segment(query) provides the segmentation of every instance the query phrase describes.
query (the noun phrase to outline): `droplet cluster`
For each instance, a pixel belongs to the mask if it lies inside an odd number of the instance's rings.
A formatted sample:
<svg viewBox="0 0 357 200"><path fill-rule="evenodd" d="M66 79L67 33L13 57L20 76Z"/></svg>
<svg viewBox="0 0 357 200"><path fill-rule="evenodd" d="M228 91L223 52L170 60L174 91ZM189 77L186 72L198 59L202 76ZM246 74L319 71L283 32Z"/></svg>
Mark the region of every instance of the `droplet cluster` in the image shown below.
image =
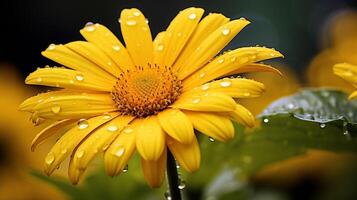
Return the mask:
<svg viewBox="0 0 357 200"><path fill-rule="evenodd" d="M124 114L137 116L138 117L144 117L155 114L158 112L163 110L173 103L177 99L181 92L181 82L173 72L170 67L161 67L157 65L149 65L145 67L135 67L135 68L121 73L118 78L116 83L113 88L112 93L112 99L116 104L119 111Z"/></svg>

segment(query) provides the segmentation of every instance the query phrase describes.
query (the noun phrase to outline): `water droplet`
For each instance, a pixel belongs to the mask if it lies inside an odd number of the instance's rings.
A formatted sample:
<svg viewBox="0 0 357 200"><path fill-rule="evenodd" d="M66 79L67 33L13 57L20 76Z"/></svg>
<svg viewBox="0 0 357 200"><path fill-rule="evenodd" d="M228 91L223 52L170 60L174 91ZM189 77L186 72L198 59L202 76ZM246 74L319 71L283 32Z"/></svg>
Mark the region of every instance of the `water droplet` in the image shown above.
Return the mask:
<svg viewBox="0 0 357 200"><path fill-rule="evenodd" d="M325 128L326 126L326 124L322 123L320 124L320 128Z"/></svg>
<svg viewBox="0 0 357 200"><path fill-rule="evenodd" d="M54 114L58 114L61 110L61 107L58 105L56 105L52 107L51 110Z"/></svg>
<svg viewBox="0 0 357 200"><path fill-rule="evenodd" d="M47 49L50 50L54 50L56 47L56 45L54 44L50 44Z"/></svg>
<svg viewBox="0 0 357 200"><path fill-rule="evenodd" d="M114 51L119 51L120 50L120 46L118 45L113 45L112 47Z"/></svg>
<svg viewBox="0 0 357 200"><path fill-rule="evenodd" d="M46 156L45 161L45 163L48 165L50 165L54 162L55 158L53 153L51 152Z"/></svg>
<svg viewBox="0 0 357 200"><path fill-rule="evenodd" d="M200 77L201 78L202 78L207 74L203 72L199 75Z"/></svg>
<svg viewBox="0 0 357 200"><path fill-rule="evenodd" d="M35 80L38 82L42 82L42 78L40 77L39 77Z"/></svg>
<svg viewBox="0 0 357 200"><path fill-rule="evenodd" d="M270 119L267 118L263 119L264 124L265 123L268 123L270 121L268 120Z"/></svg>
<svg viewBox="0 0 357 200"><path fill-rule="evenodd" d="M164 196L166 200L172 200L172 198L169 192L170 191L165 191Z"/></svg>
<svg viewBox="0 0 357 200"><path fill-rule="evenodd" d="M128 165L127 165L123 168L122 172L124 172L124 173L128 171Z"/></svg>
<svg viewBox="0 0 357 200"><path fill-rule="evenodd" d="M209 88L209 84L204 84L206 85L202 85L201 89L204 91L208 90Z"/></svg>
<svg viewBox="0 0 357 200"><path fill-rule="evenodd" d="M164 49L164 45L163 44L159 44L157 47L158 52L159 51L162 51Z"/></svg>
<svg viewBox="0 0 357 200"><path fill-rule="evenodd" d="M147 25L149 22L149 21L146 17L145 21Z"/></svg>
<svg viewBox="0 0 357 200"><path fill-rule="evenodd" d="M111 132L114 132L118 130L118 127L115 125L111 125L107 127L107 130Z"/></svg>
<svg viewBox="0 0 357 200"><path fill-rule="evenodd" d="M70 85L71 84L74 84L74 81L73 80L69 80Z"/></svg>
<svg viewBox="0 0 357 200"><path fill-rule="evenodd" d="M93 23L91 22L89 22L85 24L85 30L89 32L93 32L95 29L95 27Z"/></svg>
<svg viewBox="0 0 357 200"><path fill-rule="evenodd" d="M79 150L78 150L77 154L76 152L77 158L82 158L84 156L85 152L85 151L81 149Z"/></svg>
<svg viewBox="0 0 357 200"><path fill-rule="evenodd" d="M140 12L136 11L134 11L133 14L135 16L140 16Z"/></svg>
<svg viewBox="0 0 357 200"><path fill-rule="evenodd" d="M121 18L118 18L118 22L121 23Z"/></svg>
<svg viewBox="0 0 357 200"><path fill-rule="evenodd" d="M177 187L181 190L185 188L186 186L186 184L184 180L181 180L179 186Z"/></svg>
<svg viewBox="0 0 357 200"><path fill-rule="evenodd" d="M242 17L240 17L239 20L246 20L246 18Z"/></svg>
<svg viewBox="0 0 357 200"><path fill-rule="evenodd" d="M113 155L118 156L116 157L120 157L124 154L125 150L124 147L121 147L118 149L114 152L113 151Z"/></svg>
<svg viewBox="0 0 357 200"><path fill-rule="evenodd" d="M196 98L192 100L192 103L196 104L200 102L202 100L200 98Z"/></svg>
<svg viewBox="0 0 357 200"><path fill-rule="evenodd" d="M103 151L107 150L110 145L109 144L105 144L102 149Z"/></svg>
<svg viewBox="0 0 357 200"><path fill-rule="evenodd" d="M245 97L249 97L251 95L249 94L251 93L247 92L243 94Z"/></svg>
<svg viewBox="0 0 357 200"><path fill-rule="evenodd" d="M222 30L222 34L226 36L230 33L230 29L228 28L223 28Z"/></svg>
<svg viewBox="0 0 357 200"><path fill-rule="evenodd" d="M103 116L103 119L110 119L111 117L112 116L107 113L106 112Z"/></svg>
<svg viewBox="0 0 357 200"><path fill-rule="evenodd" d="M228 79L226 80L224 80L220 82L220 86L223 87L227 87L231 86L232 82Z"/></svg>
<svg viewBox="0 0 357 200"><path fill-rule="evenodd" d="M63 154L66 154L68 150L66 149L68 148L65 148L61 150L62 155Z"/></svg>
<svg viewBox="0 0 357 200"><path fill-rule="evenodd" d="M77 74L75 77L77 81L83 81L84 80L84 76L80 74Z"/></svg>
<svg viewBox="0 0 357 200"><path fill-rule="evenodd" d="M134 26L138 23L134 20L127 20L126 23L128 26Z"/></svg>
<svg viewBox="0 0 357 200"><path fill-rule="evenodd" d="M294 104L290 103L287 105L288 110L289 109L293 109L294 108Z"/></svg>
<svg viewBox="0 0 357 200"><path fill-rule="evenodd" d="M78 125L78 129L82 130L87 128L89 125L87 120L85 119L80 119L77 124Z"/></svg>
<svg viewBox="0 0 357 200"><path fill-rule="evenodd" d="M231 62L235 62L236 61L236 57L232 57L231 60Z"/></svg>
<svg viewBox="0 0 357 200"><path fill-rule="evenodd" d="M192 14L188 15L188 18L192 20L196 19L197 16L196 13L190 13Z"/></svg>
<svg viewBox="0 0 357 200"><path fill-rule="evenodd" d="M224 62L224 59L222 58L218 60L218 64L219 62L220 64Z"/></svg>
<svg viewBox="0 0 357 200"><path fill-rule="evenodd" d="M209 141L212 142L216 141L215 140L214 138L210 137L209 136Z"/></svg>
<svg viewBox="0 0 357 200"><path fill-rule="evenodd" d="M128 127L124 129L123 132L128 134L133 132L133 129Z"/></svg>

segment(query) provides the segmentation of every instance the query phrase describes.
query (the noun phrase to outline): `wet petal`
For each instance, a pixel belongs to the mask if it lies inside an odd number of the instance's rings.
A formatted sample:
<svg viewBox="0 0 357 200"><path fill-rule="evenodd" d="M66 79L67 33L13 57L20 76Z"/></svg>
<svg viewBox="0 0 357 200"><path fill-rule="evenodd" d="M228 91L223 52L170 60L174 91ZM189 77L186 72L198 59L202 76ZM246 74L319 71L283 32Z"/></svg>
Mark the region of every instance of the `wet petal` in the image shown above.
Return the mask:
<svg viewBox="0 0 357 200"><path fill-rule="evenodd" d="M200 149L196 138L195 136L191 142L192 143L184 144L183 144L169 137L167 139L167 144L171 152L182 167L187 171L192 173L193 172L197 170L200 166Z"/></svg>
<svg viewBox="0 0 357 200"><path fill-rule="evenodd" d="M184 111L184 112L190 119L193 124L194 128L196 129L202 133L220 141L227 141L233 138L235 133L233 125L231 121L228 117L221 115L213 113L195 112Z"/></svg>
<svg viewBox="0 0 357 200"><path fill-rule="evenodd" d="M166 162L167 158L166 147L159 159L155 161L148 161L142 158L141 159L141 163L145 180L147 181L150 186L150 187L155 188L161 186L164 180L165 174Z"/></svg>
<svg viewBox="0 0 357 200"><path fill-rule="evenodd" d="M237 103L236 108L234 111L228 113L229 116L236 121L241 124L249 127L253 127L255 124L255 118L250 111L243 106Z"/></svg>
<svg viewBox="0 0 357 200"><path fill-rule="evenodd" d="M342 63L334 65L333 69L334 73L352 84L355 87L357 87L357 65L353 65L348 63Z"/></svg>
<svg viewBox="0 0 357 200"><path fill-rule="evenodd" d="M184 113L177 109L166 109L158 114L158 118L161 126L164 131L169 135L178 141L187 144L191 143L193 138L194 138L194 133L193 126L191 122L187 116Z"/></svg>
<svg viewBox="0 0 357 200"><path fill-rule="evenodd" d="M357 91L353 91L355 92L351 93L349 97L348 97L350 100L355 99L357 98Z"/></svg>

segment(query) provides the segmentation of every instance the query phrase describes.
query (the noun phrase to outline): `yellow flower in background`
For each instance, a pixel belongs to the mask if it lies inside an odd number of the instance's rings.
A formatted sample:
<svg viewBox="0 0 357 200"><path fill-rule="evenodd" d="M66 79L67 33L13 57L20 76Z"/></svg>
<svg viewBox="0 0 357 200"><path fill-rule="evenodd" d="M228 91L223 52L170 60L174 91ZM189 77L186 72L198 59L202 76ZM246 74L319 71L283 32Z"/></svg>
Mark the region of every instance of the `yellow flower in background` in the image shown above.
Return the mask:
<svg viewBox="0 0 357 200"><path fill-rule="evenodd" d="M308 68L307 73L308 85L315 87L332 87L336 88L341 89L347 92L351 92L355 89L350 84L338 77L334 75L333 70L333 66L337 63L347 62L352 64L357 65L357 57L355 51L357 48L357 11L348 11L339 12L337 15L333 16L329 22L325 32L328 34L324 35L325 44L326 48L312 60Z"/></svg>
<svg viewBox="0 0 357 200"><path fill-rule="evenodd" d="M23 85L21 79L13 69L14 67L4 63L0 63L0 90L1 94L0 103L0 178L0 199L22 200L25 199L64 199L64 196L47 184L29 175L29 169L40 169L42 166L43 160L39 158L43 156L47 153L41 150L35 153L31 153L29 150L31 141L35 133L39 131L41 127L33 128L31 124L27 122L26 113L14 112L23 99L34 94L34 92L26 89Z"/></svg>
<svg viewBox="0 0 357 200"><path fill-rule="evenodd" d="M339 63L341 64L337 64L333 67L334 73L350 83L356 88L357 88L357 66L346 63ZM349 97L349 99L353 99L357 98L357 90L355 90Z"/></svg>
<svg viewBox="0 0 357 200"><path fill-rule="evenodd" d="M214 58L249 22L245 19L230 20L221 14L209 14L201 20L204 10L200 8L189 8L180 12L172 21L166 31L159 33L153 41L147 21L144 15L137 9L123 9L119 22L125 43L125 47L112 32L102 25L89 23L80 32L87 41L77 41L62 45L51 45L41 54L65 67L39 69L29 75L26 80L27 84L51 86L65 89L43 93L28 99L21 104L20 109L32 113L32 120L38 123L49 120L57 120L40 132L33 141L32 149L51 136L67 130L49 152L45 159L45 172L49 175L70 155L69 176L72 183L76 184L91 161L99 154L104 152L104 163L107 174L111 176L119 175L136 149L139 153L145 178L151 187L160 186L164 178L166 161L166 145L184 170L192 172L198 169L200 164L200 151L194 129L219 141L226 141L234 137L234 129L231 119L247 126L253 126L255 120L252 114L240 104L236 103L235 99L257 97L264 91L264 85L256 81L242 78L227 77L237 73L262 71L281 73L268 65L255 63L267 59L283 57L277 50L261 47L246 47L236 49Z"/></svg>
<svg viewBox="0 0 357 200"><path fill-rule="evenodd" d="M290 95L298 91L300 87L300 84L296 74L287 66L282 65L277 63L278 64L274 64L275 68L282 72L283 76L278 78L270 75L267 73L257 72L259 73L249 74L245 75L246 78L253 79L260 82L264 83L266 89L264 93L258 98L250 99L240 99L239 102L241 104L252 112L253 115L257 115L261 113L264 109L274 101L281 97Z"/></svg>

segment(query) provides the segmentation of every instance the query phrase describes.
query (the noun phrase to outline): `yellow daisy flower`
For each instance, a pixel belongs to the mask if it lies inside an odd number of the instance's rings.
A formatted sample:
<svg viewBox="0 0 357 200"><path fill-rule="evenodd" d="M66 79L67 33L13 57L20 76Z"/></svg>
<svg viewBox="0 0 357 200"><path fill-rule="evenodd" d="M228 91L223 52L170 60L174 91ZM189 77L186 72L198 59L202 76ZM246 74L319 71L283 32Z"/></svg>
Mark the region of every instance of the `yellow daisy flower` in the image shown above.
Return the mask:
<svg viewBox="0 0 357 200"><path fill-rule="evenodd" d="M220 14L212 13L201 19L205 10L198 8L189 8L182 11L175 17L166 30L160 33L153 39L146 18L138 9L123 9L119 19L121 31L125 42L125 46L104 25L88 23L80 32L87 41L77 41L62 45L51 44L42 55L66 67L41 68L30 74L26 80L27 84L41 85L64 88L60 90L40 94L26 100L21 104L20 109L31 112L33 121L58 120L37 135L32 144L32 149L49 137L65 129L67 130L52 148L45 159L45 172L49 175L59 166L64 159L71 155L69 167L69 177L72 183L76 184L86 168L96 155L104 152L104 163L107 174L111 176L119 175L136 150L140 153L144 176L151 187L160 186L164 178L167 152L166 146L184 169L190 172L197 170L200 164L200 151L194 129L219 141L226 141L234 137L234 130L231 119L250 127L254 124L254 117L248 110L236 102L235 99L257 97L264 91L264 84L243 78L223 78L237 73L259 71L281 73L272 67L255 62L283 56L277 50L261 47L246 47L236 49L214 58L249 22L244 18L232 20Z"/></svg>
<svg viewBox="0 0 357 200"><path fill-rule="evenodd" d="M357 88L357 66L347 63L342 63L334 65L333 70L335 74L339 76L345 80L349 82L356 88ZM357 90L350 94L349 99L356 99L357 97Z"/></svg>

